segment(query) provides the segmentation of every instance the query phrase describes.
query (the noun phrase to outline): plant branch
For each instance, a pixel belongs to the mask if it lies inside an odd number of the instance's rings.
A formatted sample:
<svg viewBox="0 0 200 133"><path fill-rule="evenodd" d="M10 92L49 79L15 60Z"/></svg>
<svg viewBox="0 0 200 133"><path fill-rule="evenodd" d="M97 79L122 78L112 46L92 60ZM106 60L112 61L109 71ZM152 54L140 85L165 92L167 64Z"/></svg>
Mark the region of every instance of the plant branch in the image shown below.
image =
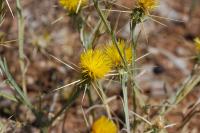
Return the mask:
<svg viewBox="0 0 200 133"><path fill-rule="evenodd" d="M25 93L26 94L27 94L26 85L26 76L25 72L26 74L25 63L24 47L24 26L25 28L24 23L24 18L22 14L22 9L21 5L20 0L16 0L17 5L17 9L18 25L18 39L19 51L18 49L19 53L19 59L20 67L22 75L22 86L23 90Z"/></svg>

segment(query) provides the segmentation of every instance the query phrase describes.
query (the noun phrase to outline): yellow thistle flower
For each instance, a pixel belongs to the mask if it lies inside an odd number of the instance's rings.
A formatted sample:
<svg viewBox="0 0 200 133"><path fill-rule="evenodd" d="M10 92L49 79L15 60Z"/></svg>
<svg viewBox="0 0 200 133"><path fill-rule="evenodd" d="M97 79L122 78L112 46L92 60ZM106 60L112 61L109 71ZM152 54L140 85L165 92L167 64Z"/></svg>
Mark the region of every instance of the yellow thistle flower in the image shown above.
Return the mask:
<svg viewBox="0 0 200 133"><path fill-rule="evenodd" d="M106 53L112 62L113 66L116 67L120 66L124 63L123 62L117 49L115 45L111 43L112 44L109 44L106 48ZM131 47L126 47L125 42L123 40L119 40L121 41L118 41L118 46L121 53L123 57L127 62L127 63L131 63L132 57L132 52Z"/></svg>
<svg viewBox="0 0 200 133"><path fill-rule="evenodd" d="M158 3L158 1L156 0L137 0L138 7L142 8L145 12L148 12L153 10L157 7Z"/></svg>
<svg viewBox="0 0 200 133"><path fill-rule="evenodd" d="M87 1L88 0L59 0L59 2L61 5L62 7L63 5L63 9L64 8L71 12L75 13L77 10L77 8L81 7L85 5L86 5Z"/></svg>
<svg viewBox="0 0 200 133"><path fill-rule="evenodd" d="M199 53L200 53L200 37L199 39L198 37L194 39L196 51Z"/></svg>
<svg viewBox="0 0 200 133"><path fill-rule="evenodd" d="M82 71L82 73L85 78L89 78L90 80L94 80L98 79L103 78L105 74L109 72L111 68L111 63L110 61L103 51L99 50L87 50L87 51L81 54L80 60L80 64Z"/></svg>
<svg viewBox="0 0 200 133"><path fill-rule="evenodd" d="M117 127L113 121L108 119L107 117L103 116L101 117L94 122L92 126L92 133L117 133Z"/></svg>

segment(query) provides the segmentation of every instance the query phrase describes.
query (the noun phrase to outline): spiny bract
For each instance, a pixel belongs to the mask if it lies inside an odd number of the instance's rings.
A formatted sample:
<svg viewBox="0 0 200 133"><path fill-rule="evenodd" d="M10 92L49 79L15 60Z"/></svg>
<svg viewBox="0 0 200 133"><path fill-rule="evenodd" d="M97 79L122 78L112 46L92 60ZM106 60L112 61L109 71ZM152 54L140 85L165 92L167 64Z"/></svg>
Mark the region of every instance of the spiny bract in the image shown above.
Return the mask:
<svg viewBox="0 0 200 133"><path fill-rule="evenodd" d="M113 43L109 43L111 44L108 44L106 48L104 49L106 49L106 53L112 62L113 66L116 67L121 66L123 65L123 61L116 47ZM126 46L124 41L123 40L119 40L121 41L118 41L118 47L120 52L127 63L131 63L132 55L131 47L128 47Z"/></svg>
<svg viewBox="0 0 200 133"><path fill-rule="evenodd" d="M117 133L117 127L113 121L108 119L107 117L103 116L101 117L94 122L92 126L92 133Z"/></svg>
<svg viewBox="0 0 200 133"><path fill-rule="evenodd" d="M102 78L106 75L105 74L109 72L111 68L111 63L110 61L103 51L99 50L87 50L87 51L81 54L80 64L82 71L83 76L86 78L91 78L89 79L94 80Z"/></svg>
<svg viewBox="0 0 200 133"><path fill-rule="evenodd" d="M62 6L66 9L71 12L76 12L77 10L77 8L82 7L84 4L85 6L88 1L86 0L59 0L59 2L61 5Z"/></svg>

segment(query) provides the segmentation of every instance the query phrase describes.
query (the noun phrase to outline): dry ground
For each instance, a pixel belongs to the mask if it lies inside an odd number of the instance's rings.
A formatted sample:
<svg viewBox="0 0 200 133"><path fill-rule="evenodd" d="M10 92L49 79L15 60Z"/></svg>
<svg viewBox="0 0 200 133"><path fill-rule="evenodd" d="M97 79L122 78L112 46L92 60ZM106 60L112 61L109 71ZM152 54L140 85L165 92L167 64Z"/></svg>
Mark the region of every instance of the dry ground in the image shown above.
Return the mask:
<svg viewBox="0 0 200 133"><path fill-rule="evenodd" d="M43 93L47 94L44 100L43 107L51 106L55 98L55 109L58 109L67 97L70 88L64 90L55 95L48 95L49 91L63 85L75 80L77 78L76 73L56 61L48 56L51 54L65 61L69 61L78 64L79 60L79 56L82 51L78 32L74 30L74 26L69 17L65 15L65 11L61 8L56 0L22 0L23 9L23 13L25 17L25 53L27 57L28 68L27 75L27 83L28 93L33 102L38 98L38 94ZM139 61L139 67L145 70L145 73L137 78L140 86L148 97L152 105L156 105L164 99L173 94L191 72L194 62L191 58L194 54L193 38L200 35L200 1L193 11L191 15L189 15L191 0L161 0L160 6L153 14L171 18L177 20L181 20L185 22L172 21L161 19L158 20L168 26L163 26L152 21L144 22L144 28L148 36L148 45L143 33L139 40L139 46L138 55L142 56L148 52L152 53ZM63 120L57 121L51 129L52 132L61 132L62 128L70 133L86 132L84 121L80 107L80 99L71 109L65 117L66 119L63 124ZM23 122L26 109L20 107L16 113L11 112L18 106L0 97L0 116L5 123L10 123L15 130L20 130L14 127L15 126L20 128L20 124L13 122L15 121ZM6 57L11 71L15 78L20 84L21 78L18 60L18 47L16 42L12 42L6 47L0 45L0 55ZM171 112L167 118L170 122L179 124L182 120L183 116L188 112L188 108L199 98L200 92L200 86L197 86L180 105ZM17 17L13 18L7 10L5 21L0 30L0 38L7 40L16 40L17 36ZM118 36L125 39L129 38L128 23L128 14L124 14L120 16L119 29L122 28ZM188 126L189 130L186 132L196 133L200 133L200 115L197 114L190 122ZM121 95L117 84L113 84L113 87L109 90L108 95ZM118 99L111 106L115 113L119 115L119 106L121 106ZM131 8L134 2L130 0L120 0L120 3ZM112 17L109 18L113 24L120 13L113 13ZM0 88L9 91L9 88L4 84L0 84ZM9 0L12 8L15 9L15 3L11 0ZM53 24L54 21L63 16L63 19ZM28 112L27 119L32 120L32 116ZM6 122L6 119L11 116L12 122ZM106 37L100 40L99 44L105 42ZM83 107L87 110L88 104L84 103ZM39 131L35 128L29 128L34 132ZM174 127L168 131L174 133ZM138 32L142 28L138 27ZM101 109L97 111L101 114Z"/></svg>

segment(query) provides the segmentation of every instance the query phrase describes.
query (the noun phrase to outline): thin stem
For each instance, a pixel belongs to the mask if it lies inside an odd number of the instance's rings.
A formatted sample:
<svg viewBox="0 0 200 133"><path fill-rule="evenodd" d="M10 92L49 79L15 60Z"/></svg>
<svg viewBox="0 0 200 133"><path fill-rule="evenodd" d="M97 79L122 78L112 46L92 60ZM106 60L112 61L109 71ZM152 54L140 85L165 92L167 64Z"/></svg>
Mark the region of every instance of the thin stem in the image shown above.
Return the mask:
<svg viewBox="0 0 200 133"><path fill-rule="evenodd" d="M120 81L121 79L122 90L123 92L124 106L125 120L126 124L127 132L130 133L130 125L129 114L128 99L128 94L127 90L128 88L127 87L128 77L127 73L122 70L121 70L120 74L121 73Z"/></svg>
<svg viewBox="0 0 200 133"><path fill-rule="evenodd" d="M118 46L118 43L115 35L113 30L111 28L109 24L108 24L106 19L99 7L98 2L98 0L93 0L94 4L94 8L95 7L98 14L102 20L107 30L111 36L113 44L114 44L117 49L118 52L123 62L125 68L127 69L127 64L123 56L122 55L122 54Z"/></svg>
<svg viewBox="0 0 200 133"><path fill-rule="evenodd" d="M99 29L102 23L102 22L100 19L92 32L90 36L90 40L91 40L89 44L89 48L95 48L95 47L94 43L97 38L99 35Z"/></svg>
<svg viewBox="0 0 200 133"><path fill-rule="evenodd" d="M165 104L175 105L179 104L194 88L196 86L200 83L200 78L199 73L195 72L195 74L190 77L189 78L178 90L175 96L169 98L168 101L168 102L170 102ZM174 106L162 106L161 110L160 108L160 113L161 115L165 115L168 112L173 109L172 107Z"/></svg>
<svg viewBox="0 0 200 133"><path fill-rule="evenodd" d="M92 97L90 86L87 86L90 88L87 90L87 94L88 98L90 107L94 105L94 103ZM91 113L93 117L95 116L94 111L91 112Z"/></svg>
<svg viewBox="0 0 200 133"><path fill-rule="evenodd" d="M40 129L41 133L48 133L48 127L44 127Z"/></svg>
<svg viewBox="0 0 200 133"><path fill-rule="evenodd" d="M5 59L4 60L0 58L0 68L2 69L3 75L4 73L7 78L7 81L10 86L11 86L14 91L16 91L17 95L17 99L25 105L31 110L34 112L34 109L30 101L27 96L27 95L24 94L24 93L13 78L8 69L7 63Z"/></svg>
<svg viewBox="0 0 200 133"><path fill-rule="evenodd" d="M95 105L94 104L92 97L90 86L91 85L87 86L88 87L87 92L88 97L89 101L89 105L91 106Z"/></svg>
<svg viewBox="0 0 200 133"><path fill-rule="evenodd" d="M71 96L67 101L60 111L53 117L47 125L51 125L61 114L67 110L73 105L77 98L80 94L82 90L83 89L79 86L74 92L74 89L71 95Z"/></svg>
<svg viewBox="0 0 200 133"><path fill-rule="evenodd" d="M137 113L137 104L138 103L138 104L140 107L144 107L144 101L138 87L136 82L135 79L137 76L137 69L134 68L137 68L137 41L138 37L136 38L135 32L135 28L137 24L137 21L135 21L139 19L134 19L136 20L131 20L130 23L131 39L132 55L131 70L129 70L130 72L130 77L132 90L133 100L132 98L133 106L133 112ZM134 117L134 128L135 130L137 125L136 122L136 117ZM139 101L136 103L136 100Z"/></svg>
<svg viewBox="0 0 200 133"><path fill-rule="evenodd" d="M100 94L102 98L102 101L105 107L107 114L110 120L112 117L110 111L110 109L108 105L107 98L104 92L102 86L98 83L100 82L96 82L97 89L100 91Z"/></svg>
<svg viewBox="0 0 200 133"><path fill-rule="evenodd" d="M134 33L135 31L136 23L132 21L131 21L130 25L131 33L131 39L132 55L132 64L131 64L133 71L132 70L131 80L132 90L133 100L132 98L133 106L133 113L134 111L136 114L137 109L136 100L136 92L135 92L137 88L136 87L134 78L136 77L137 73L136 69L133 68L137 68L136 63L136 57L137 59L136 50L137 50L136 47L137 49L136 41ZM134 124L136 119L136 118L134 115Z"/></svg>
<svg viewBox="0 0 200 133"><path fill-rule="evenodd" d="M17 5L17 9L18 23L18 37L19 53L19 59L20 67L22 75L22 86L23 90L25 93L26 94L27 94L26 85L26 77L25 72L26 74L25 65L25 61L24 63L25 58L24 51L24 19L22 13L22 9L21 5L20 0L16 0Z"/></svg>

